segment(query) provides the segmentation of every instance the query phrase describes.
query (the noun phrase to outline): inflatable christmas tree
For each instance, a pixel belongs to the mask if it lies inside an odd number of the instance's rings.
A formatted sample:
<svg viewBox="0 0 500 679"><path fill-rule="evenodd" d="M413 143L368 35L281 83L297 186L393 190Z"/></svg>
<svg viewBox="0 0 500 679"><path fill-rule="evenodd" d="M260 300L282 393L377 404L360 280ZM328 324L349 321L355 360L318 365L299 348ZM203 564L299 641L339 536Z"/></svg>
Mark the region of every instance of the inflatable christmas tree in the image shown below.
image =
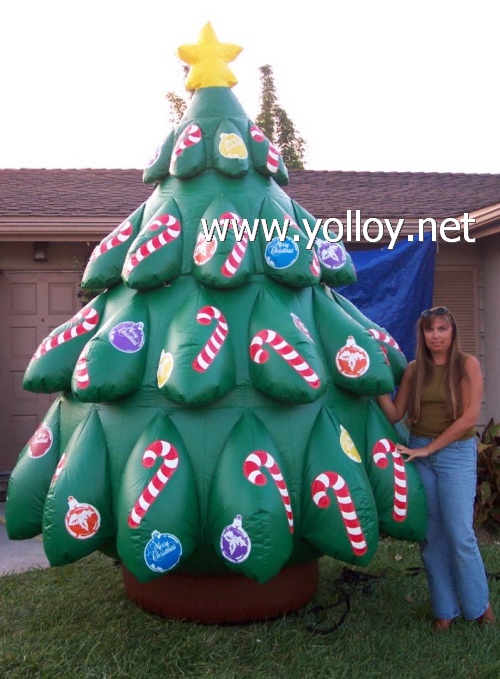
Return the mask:
<svg viewBox="0 0 500 679"><path fill-rule="evenodd" d="M236 81L228 66L241 48L219 42L208 23L197 44L180 47L179 54L192 67L186 85L196 93L180 124L168 135L143 175L145 181L156 185L153 194L96 247L85 270L82 286L100 293L72 319L52 332L38 347L25 373L24 388L36 392L61 393L21 454L9 484L6 513L9 537L25 540L41 533L50 564L65 565L99 550L116 557L122 564L128 596L149 610L170 616L207 621L234 621L263 618L297 608L314 596L318 557L325 554L352 564L367 565L376 550L380 531L401 539L418 540L423 537L425 510L423 492L413 465L407 465L395 448L396 434L376 404L375 395L393 391L407 363L394 340L333 289L356 279L351 259L341 244L317 241L311 249L300 225L316 220L279 187L287 183L287 172L278 150L247 117L230 89ZM286 236L270 237L262 227L263 223L290 224ZM224 236L205 232L214 222L228 227ZM242 232L243 219L258 228Z"/></svg>

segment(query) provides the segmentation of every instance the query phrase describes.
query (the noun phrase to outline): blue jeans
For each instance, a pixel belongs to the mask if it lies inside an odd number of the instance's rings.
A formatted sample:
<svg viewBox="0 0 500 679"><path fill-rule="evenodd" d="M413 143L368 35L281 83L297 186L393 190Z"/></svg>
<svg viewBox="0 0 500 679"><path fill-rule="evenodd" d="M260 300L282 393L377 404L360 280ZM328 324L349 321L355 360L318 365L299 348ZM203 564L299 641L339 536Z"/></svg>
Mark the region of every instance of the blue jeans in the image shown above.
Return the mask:
<svg viewBox="0 0 500 679"><path fill-rule="evenodd" d="M413 460L426 492L428 521L425 537L420 546L422 559L425 567L433 612L436 618L450 620L462 614L468 620L476 619L483 614L487 607L489 598L487 578L473 527L473 510L476 488L477 462L477 439L456 442L425 458ZM409 447L416 448L426 446L432 439L411 435Z"/></svg>

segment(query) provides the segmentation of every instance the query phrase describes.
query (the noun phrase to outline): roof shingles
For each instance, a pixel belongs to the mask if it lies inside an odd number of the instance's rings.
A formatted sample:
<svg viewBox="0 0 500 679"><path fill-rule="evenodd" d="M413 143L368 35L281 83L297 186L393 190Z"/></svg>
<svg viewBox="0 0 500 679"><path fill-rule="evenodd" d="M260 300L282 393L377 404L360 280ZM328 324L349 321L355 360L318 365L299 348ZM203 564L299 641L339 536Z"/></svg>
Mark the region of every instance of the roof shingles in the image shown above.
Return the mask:
<svg viewBox="0 0 500 679"><path fill-rule="evenodd" d="M362 211L364 218L373 216L392 218L419 219L425 217L445 218L500 203L500 174L406 173L322 171L290 171L290 183L284 190L316 218L343 217L348 209ZM126 217L152 194L153 186L142 184L142 171L133 169L0 169L0 217L28 216L33 217Z"/></svg>

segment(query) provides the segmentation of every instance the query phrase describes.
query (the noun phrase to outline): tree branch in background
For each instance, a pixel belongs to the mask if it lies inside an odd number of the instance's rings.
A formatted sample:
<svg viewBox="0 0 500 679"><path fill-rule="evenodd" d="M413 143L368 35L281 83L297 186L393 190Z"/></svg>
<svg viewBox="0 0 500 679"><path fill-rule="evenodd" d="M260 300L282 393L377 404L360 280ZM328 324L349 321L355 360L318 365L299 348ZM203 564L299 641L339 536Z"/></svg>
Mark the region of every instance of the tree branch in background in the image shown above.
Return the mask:
<svg viewBox="0 0 500 679"><path fill-rule="evenodd" d="M279 148L286 166L290 169L304 169L304 159L306 142L299 134L293 122L283 108L279 105L276 90L272 69L271 65L265 65L260 68L261 77L260 110L255 122L268 138Z"/></svg>

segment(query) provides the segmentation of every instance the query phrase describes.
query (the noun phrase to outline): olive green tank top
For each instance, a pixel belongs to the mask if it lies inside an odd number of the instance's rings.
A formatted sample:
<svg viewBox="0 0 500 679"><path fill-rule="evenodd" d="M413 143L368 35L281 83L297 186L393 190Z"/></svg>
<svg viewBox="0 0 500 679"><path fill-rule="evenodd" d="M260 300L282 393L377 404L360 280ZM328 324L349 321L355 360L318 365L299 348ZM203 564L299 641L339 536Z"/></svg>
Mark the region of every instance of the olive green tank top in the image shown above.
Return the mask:
<svg viewBox="0 0 500 679"><path fill-rule="evenodd" d="M441 434L445 429L452 424L453 420L448 414L446 404L446 394L444 381L445 365L435 365L432 377L423 390L420 413L418 420L411 427L412 431L415 435L424 437L435 438ZM459 440L466 440L475 436L475 428L471 427ZM463 367L469 355L461 353L460 357Z"/></svg>

